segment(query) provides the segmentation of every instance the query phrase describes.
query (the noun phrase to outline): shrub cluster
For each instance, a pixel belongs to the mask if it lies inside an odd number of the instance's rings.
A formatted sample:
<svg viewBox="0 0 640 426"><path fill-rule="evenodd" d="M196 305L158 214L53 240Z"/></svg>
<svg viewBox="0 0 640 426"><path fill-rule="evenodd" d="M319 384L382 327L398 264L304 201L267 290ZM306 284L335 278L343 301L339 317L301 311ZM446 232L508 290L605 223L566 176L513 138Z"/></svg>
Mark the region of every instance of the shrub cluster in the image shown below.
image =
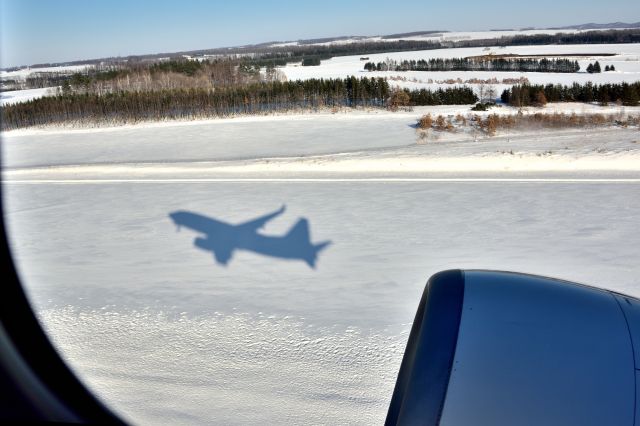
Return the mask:
<svg viewBox="0 0 640 426"><path fill-rule="evenodd" d="M466 117L459 114L454 117L445 117L439 114L435 119L429 114L425 115L418 119L417 128L422 131L432 130L443 131L455 131L466 126L477 129L489 136L494 136L498 130L504 129L509 130L549 128L557 129L566 128L582 128L610 126L633 127L640 127L640 115L628 115L624 117L617 114L603 114L597 113L580 115L573 113L569 114L561 113L546 113L524 114L520 113L507 115L490 114L483 118L476 114ZM421 132L423 137L425 132Z"/></svg>
<svg viewBox="0 0 640 426"><path fill-rule="evenodd" d="M479 102L470 109L473 111L488 111L491 107L495 106L495 103L491 102Z"/></svg>
<svg viewBox="0 0 640 426"><path fill-rule="evenodd" d="M580 115L573 113L569 114L561 113L537 113L533 114L528 114L502 115L494 114L488 115L483 121L479 116L475 119L480 129L492 136L497 130L502 128L509 129L534 128L574 128L597 127L616 125L624 127L640 125L640 115L632 115L622 118L617 114L605 114L597 113Z"/></svg>

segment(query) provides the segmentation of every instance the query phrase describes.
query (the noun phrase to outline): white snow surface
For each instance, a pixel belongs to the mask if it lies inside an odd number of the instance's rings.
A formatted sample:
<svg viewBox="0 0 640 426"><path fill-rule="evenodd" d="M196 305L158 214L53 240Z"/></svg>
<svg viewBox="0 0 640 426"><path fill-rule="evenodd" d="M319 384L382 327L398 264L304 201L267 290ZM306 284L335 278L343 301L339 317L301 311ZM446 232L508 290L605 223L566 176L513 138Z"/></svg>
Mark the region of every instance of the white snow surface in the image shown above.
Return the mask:
<svg viewBox="0 0 640 426"><path fill-rule="evenodd" d="M368 36L352 37L328 42L306 43L303 45L336 45L360 42L385 42L403 40L426 41L430 40L435 41L458 41L484 39L493 39L521 35L523 36L545 34L555 34L560 33L571 34L594 30L579 30L569 29L559 30L547 29L517 30L486 31L462 31L440 32L402 37L396 37ZM271 45L277 47L296 45L300 45L299 41L290 41L286 42L278 42Z"/></svg>
<svg viewBox="0 0 640 426"><path fill-rule="evenodd" d="M82 64L78 65L55 66L51 67L26 67L12 71L6 71L4 70L0 71L0 79L12 79L23 80L35 73L50 73L71 74L82 71L94 66L90 64Z"/></svg>
<svg viewBox="0 0 640 426"><path fill-rule="evenodd" d="M280 68L289 80L317 78L343 78L353 75L359 77L379 77L388 78L391 85L411 89L434 89L454 86L443 81L460 79L464 82L473 78L485 80L496 78L500 81L525 77L533 84L566 84L592 82L596 84L631 82L640 81L640 44L580 44L576 45L550 45L494 47L487 48L457 48L402 52L394 52L364 55L370 58L366 61L360 59L363 55L345 56L338 56L322 61L320 66L310 66L304 67L298 62ZM454 58L488 54L502 55L507 54L532 55L543 54L550 56L568 54L586 54L590 56L576 58L581 66L581 72L575 73L497 72L487 71L458 71L436 72L414 71L405 72L387 71L368 72L363 69L365 62L380 62L390 59L398 61L438 58ZM27 68L11 72L1 71L0 77L23 80L33 73L71 73L84 70L92 65L77 65L43 68ZM55 93L55 88L47 88L5 92L1 94L0 105L26 101ZM497 31L482 33L451 33L445 37L493 38L508 34ZM606 65L614 65L617 71L594 74L586 73L587 65L600 60L603 70ZM495 87L498 95L512 84L497 84ZM549 33L547 30L531 30L531 34ZM616 56L601 56L609 53L614 53ZM353 42L343 39L340 43ZM476 88L475 84L469 86Z"/></svg>
<svg viewBox="0 0 640 426"><path fill-rule="evenodd" d="M575 82L583 84L589 81L597 84L610 83L635 82L640 80L640 44L604 44L587 45L574 45L509 46L504 48L493 47L488 50L481 48L459 48L401 52L394 52L364 55L370 59L366 61L359 60L363 55L335 57L321 62L321 66L300 66L300 64L289 64L281 69L290 80L317 78L343 78L353 75L357 77L369 77L406 78L407 81L390 81L391 84L409 88L428 88L449 87L453 85L436 82L459 78L464 81L474 78L487 80L493 78L501 79L526 77L532 84L571 84ZM589 54L577 59L583 71L576 73L499 72L486 71L446 71L442 72L410 71L406 72L386 71L369 72L364 70L364 63L369 62L383 62L388 58L396 61L438 58L453 58L491 54L497 55L508 54L530 55L537 54L552 55L573 54ZM600 62L603 70L606 65L614 65L617 71L594 74L585 73L586 67L597 60ZM500 91L511 85L497 85ZM612 53L616 56L599 56L599 54ZM430 79L435 83L428 83Z"/></svg>
<svg viewBox="0 0 640 426"><path fill-rule="evenodd" d="M309 172L340 173L407 173L497 171L573 170L638 170L638 132L636 128L572 129L541 132L535 128L522 130L512 134L503 131L493 138L467 132L451 133L431 132L428 144L420 144L415 127L418 118L425 114L451 116L472 114L469 105L417 107L410 111L392 112L376 109L306 114L260 116L180 122L155 122L120 127L76 129L25 129L4 133L2 140L5 175L39 177L85 173L111 177L152 174L157 177L179 173L183 176L211 176L224 174L277 173L281 175ZM640 107L603 107L589 103L548 104L545 108L524 108L523 113L608 114L624 117L629 114L640 115ZM476 114L515 114L517 109L504 106Z"/></svg>
<svg viewBox="0 0 640 426"><path fill-rule="evenodd" d="M506 269L567 279L640 296L637 250L640 234L640 135L637 129L528 130L476 140L467 134L442 134L419 146L413 124L423 112L450 114L468 111L468 107L425 107L409 112L359 111L351 113L271 116L183 123L159 123L119 128L12 132L2 135L3 184L10 241L22 280L47 332L80 377L120 415L136 424L381 424L384 420L409 331L426 279L435 272L452 268ZM302 262L263 257L251 252L236 252L227 267L216 264L211 254L194 248L195 233L184 229L178 233L167 214L182 209L237 224L275 210L285 203L287 211L260 231L267 235L283 235L301 216L309 219L312 242L332 240L313 270ZM596 106L562 105L583 114Z"/></svg>
<svg viewBox="0 0 640 426"><path fill-rule="evenodd" d="M24 102L46 96L54 95L56 91L57 87L46 87L48 88L43 88L20 90L0 92L0 106L3 106L20 102Z"/></svg>

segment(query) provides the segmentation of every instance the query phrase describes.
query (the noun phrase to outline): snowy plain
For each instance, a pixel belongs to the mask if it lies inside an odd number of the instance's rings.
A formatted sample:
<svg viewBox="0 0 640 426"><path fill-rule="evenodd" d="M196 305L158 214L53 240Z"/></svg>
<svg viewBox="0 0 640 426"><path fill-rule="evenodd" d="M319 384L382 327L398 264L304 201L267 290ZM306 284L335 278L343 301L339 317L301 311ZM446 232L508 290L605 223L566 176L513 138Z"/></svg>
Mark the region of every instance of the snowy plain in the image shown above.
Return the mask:
<svg viewBox="0 0 640 426"><path fill-rule="evenodd" d="M280 69L289 80L320 78L345 78L349 76L364 77L380 77L389 79L389 83L396 86L412 89L450 87L454 86L443 81L461 79L463 82L474 78L486 80L496 78L500 81L507 79L527 78L531 84L560 84L569 85L575 82L583 84L589 81L597 84L631 82L640 81L640 44L603 44L601 45L553 45L492 47L487 50L483 48L457 48L402 52L395 52L366 55L367 60L361 60L362 55L336 57L321 61L321 65L304 67L299 64L290 64ZM576 54L587 55L576 59L580 65L581 72L573 73L502 72L482 71L450 71L438 72L416 71L399 72L395 71L379 71L371 72L364 70L364 63L369 62L383 62L388 59L397 61L439 58L457 58L489 54L500 55L510 54L525 55L547 55L552 58L556 55ZM594 63L597 59L604 68L606 64L615 66L616 71L590 74L585 71L589 63ZM511 84L495 84L498 95ZM604 56L600 54L614 54L614 56ZM469 84L472 88L477 85Z"/></svg>
<svg viewBox="0 0 640 426"><path fill-rule="evenodd" d="M46 88L41 88L20 90L8 91L0 92L0 106L3 106L21 102L25 102L30 100L39 98L45 96L50 96L56 94L57 87L48 87Z"/></svg>
<svg viewBox="0 0 640 426"><path fill-rule="evenodd" d="M579 44L577 45L551 45L492 47L488 48L456 48L401 52L392 52L366 55L367 61L361 60L362 55L348 56L338 56L321 62L319 66L303 66L299 63L292 63L279 68L288 80L319 78L374 77L387 78L391 85L411 89L435 89L443 87L462 86L467 80L474 79L488 80L494 78L500 80L526 78L533 84L583 84L590 81L596 84L632 82L640 81L640 44L601 44L591 45ZM569 54L586 55L576 59L580 63L581 71L577 73L498 72L486 71L456 71L436 72L414 71L405 72L387 71L370 72L363 69L365 62L382 62L388 59L399 61L438 58L456 58L489 54L498 55L512 54L521 55L547 55L551 58ZM78 65L46 68L28 68L10 72L2 71L1 78L23 79L35 72L46 73L71 73L86 69L89 65ZM55 88L6 92L1 95L1 105L25 101L52 94ZM587 65L598 60L603 68L607 65L615 66L616 71L591 74L586 72ZM487 34L497 37L503 33L496 31L479 36L480 33L464 33L458 37L487 38ZM513 84L499 84L494 85L498 95ZM451 84L446 81L459 79L464 83ZM477 91L477 84L465 84ZM544 30L531 30L535 33L549 33ZM603 54L613 54L613 56L603 56Z"/></svg>
<svg viewBox="0 0 640 426"><path fill-rule="evenodd" d="M639 296L637 252L640 184L608 182L459 182L340 182L221 183L71 184L8 185L9 221L20 271L47 330L72 366L91 387L119 413L139 424L379 424L383 422L406 340L424 284L431 273L450 268L508 269L571 279ZM321 257L316 271L301 262L278 261L239 251L227 268L215 264L211 255L193 248L194 233L176 231L166 214L177 209L187 209L236 223L273 210L286 202L287 214L267 227L264 234L282 235L299 215L310 219L313 240L330 239L334 242Z"/></svg>
<svg viewBox="0 0 640 426"><path fill-rule="evenodd" d="M394 35L380 36L365 36L347 37L332 41L299 43L299 41L278 42L271 45L274 46L311 45L317 45L346 44L358 42L384 42L404 40L419 41L459 41L468 40L495 39L503 37L524 36L547 34L555 34L559 33L572 34L579 33L592 30L586 30L566 29L562 30L546 29L533 29L527 30L505 29L506 30L484 31L437 31L430 33L397 37L391 37Z"/></svg>
<svg viewBox="0 0 640 426"><path fill-rule="evenodd" d="M535 130L474 140L467 135L445 135L420 145L413 124L425 111L454 114L470 107L431 107L396 113L380 111L259 117L94 129L6 132L2 138L4 194L11 243L19 271L45 328L78 375L121 416L137 424L378 424L383 422L408 334L424 284L431 274L449 268L507 269L574 280L639 296L637 250L640 203L640 136L637 130L616 128L540 132ZM228 266L217 265L212 255L193 246L196 233L177 229L167 215L179 209L236 224L273 211L283 205L288 209L262 231L266 235L284 235L300 216L309 219L312 242L331 240L314 270L302 262L262 257L254 253L237 251ZM589 107L573 105L577 112Z"/></svg>
<svg viewBox="0 0 640 426"><path fill-rule="evenodd" d="M0 79L7 79L24 80L28 77L34 74L43 73L70 74L83 71L93 66L89 64L82 64L78 65L66 65L46 67L25 67L15 70L10 71L2 70L0 72Z"/></svg>

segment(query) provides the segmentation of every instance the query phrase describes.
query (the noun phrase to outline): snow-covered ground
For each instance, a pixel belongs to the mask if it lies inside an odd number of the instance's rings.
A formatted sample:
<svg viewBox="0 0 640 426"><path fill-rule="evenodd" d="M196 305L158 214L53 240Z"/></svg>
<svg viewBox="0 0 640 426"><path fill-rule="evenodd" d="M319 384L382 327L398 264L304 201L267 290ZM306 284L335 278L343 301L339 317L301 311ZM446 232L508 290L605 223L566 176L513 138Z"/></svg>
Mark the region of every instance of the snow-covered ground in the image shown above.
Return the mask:
<svg viewBox="0 0 640 426"><path fill-rule="evenodd" d="M0 92L0 106L3 106L15 103L24 102L35 99L45 96L50 96L56 94L57 87L46 87L48 88L43 88L20 90Z"/></svg>
<svg viewBox="0 0 640 426"><path fill-rule="evenodd" d="M444 81L460 79L464 82L471 79L517 79L525 76L533 84L565 84L593 82L598 84L607 83L636 82L640 80L640 44L600 44L590 45L571 45L518 46L482 48L458 48L403 52L394 52L366 55L371 62L381 62L390 59L398 61L437 58L454 58L491 54L545 55L582 54L589 55L577 59L583 72L575 73L474 72L461 71L439 72L425 72L421 71L401 72L392 71L368 72L363 69L365 61L359 59L364 55L346 56L338 56L328 60L323 60L320 66L302 67L299 63L289 64L281 69L289 80L316 78L344 78L348 76L386 77L395 85L412 89L446 87L451 85ZM89 65L78 65L44 68L27 68L11 72L1 71L0 75L1 79L15 79L22 80L34 73L71 73L86 69ZM6 92L2 94L2 105L32 99L50 94L53 88ZM483 33L449 33L444 36L460 39L473 38L490 38L508 35L513 32L492 31ZM603 70L605 65L614 65L617 71L592 74L585 73L587 65L600 60ZM549 33L549 30L532 30L518 33L529 33L534 34ZM499 93L511 84L497 84L496 89ZM416 36L407 39L422 39L434 36ZM612 53L616 56L600 56Z"/></svg>
<svg viewBox="0 0 640 426"><path fill-rule="evenodd" d="M317 78L344 78L348 76L402 78L407 81L394 80L389 82L402 87L415 88L425 88L450 87L451 85L437 82L460 78L463 82L473 78L487 80L495 77L499 80L526 77L532 84L571 84L575 82L583 84L589 81L599 84L607 83L635 82L640 80L640 44L603 44L601 45L559 45L492 47L488 50L481 48L466 48L444 49L404 52L395 52L365 55L370 59L365 61L361 60L362 55L336 57L322 61L320 66L308 66L304 67L299 64L289 64L281 69L289 80ZM483 55L492 53L498 55L506 54L533 55L543 54L547 55L580 54L590 55L577 59L583 72L575 73L558 73L466 71L429 72L423 71L398 72L394 71L367 72L363 67L366 62L383 62L388 58L396 61L438 58L454 58ZM600 62L603 70L606 65L615 65L616 71L591 74L585 72L587 65L596 61ZM496 85L499 91L511 85ZM616 56L598 56L612 52Z"/></svg>
<svg viewBox="0 0 640 426"><path fill-rule="evenodd" d="M637 253L640 188L639 183L539 182L460 182L348 182L80 184L8 185L9 224L21 274L49 332L77 372L120 413L141 424L236 423L374 424L383 422L408 331L426 278L439 270L455 267L509 269L573 279L639 296ZM265 234L282 235L299 215L309 218L314 240L332 238L333 244L321 257L316 271L299 262L278 261L240 251L227 268L216 265L211 256L192 247L193 233L176 231L166 214L177 209L188 209L235 223L273 210L287 202L288 214L266 228Z"/></svg>
<svg viewBox="0 0 640 426"><path fill-rule="evenodd" d="M447 268L507 269L568 279L640 296L637 250L640 235L640 135L637 129L610 128L545 132L527 130L474 141L468 134L447 134L420 145L413 124L425 112L453 114L469 107L427 107L410 112L391 113L382 111L244 118L186 123L162 123L107 129L20 131L2 135L3 182L10 241L22 279L46 329L71 365L92 389L124 417L139 424L382 424L410 327L424 284L431 274ZM303 262L262 257L252 252L237 251L226 268L192 244L196 234L188 230L177 231L167 214L182 209L234 224L274 211L285 203L288 210L261 232L281 236L302 216L309 220L312 242L332 240L313 270ZM579 114L595 106L572 105Z"/></svg>
<svg viewBox="0 0 640 426"><path fill-rule="evenodd" d="M632 170L640 168L638 134L637 128L569 129L542 132L538 129L523 129L511 134L501 130L495 138L469 131L452 133L431 131L427 143L423 143L415 129L416 120L424 114L451 116L471 114L469 106L431 106L415 108L411 111L391 112L379 109L326 113L246 117L207 120L196 122L166 122L108 128L41 130L24 129L5 133L2 141L5 164L12 176L53 176L68 173L97 173L113 177L123 172L141 174L184 173L185 177L205 173L212 175L235 173L286 173L309 171L331 173L351 173L373 171L391 173L445 171L497 171L495 161L503 162L502 167L524 170L554 170L565 167L582 169L605 168ZM582 114L597 113L620 115L640 115L640 107L606 107L577 103L564 103L524 109L524 113L557 112ZM476 114L516 114L516 108L500 107ZM594 154L598 154L593 165L588 164Z"/></svg>
<svg viewBox="0 0 640 426"><path fill-rule="evenodd" d="M45 75L45 74L58 75L70 75L74 73L83 71L94 66L89 64L75 65L48 67L34 67L36 68L27 67L12 71L0 70L0 80L12 80L20 82L24 82L28 77L32 77L36 74ZM50 96L55 94L57 87L42 88L19 90L0 92L0 106L27 101L45 96Z"/></svg>
<svg viewBox="0 0 640 426"><path fill-rule="evenodd" d="M353 75L360 77L387 77L392 85L410 89L452 87L445 81L461 79L459 85L471 79L489 80L496 77L497 80L527 78L531 84L567 84L592 82L596 84L630 82L640 81L640 44L581 44L571 45L520 46L481 48L458 48L403 52L394 52L364 55L370 59L364 62L360 59L363 55L347 56L337 56L331 59L322 61L320 66L310 66L304 67L298 62L279 68L289 80L317 78L343 78ZM363 69L365 62L383 62L387 59L399 61L438 58L455 58L488 54L548 55L581 54L588 56L577 58L582 71L578 73L493 72L489 71L461 71L435 72L413 71L407 72L385 71L368 72ZM63 67L41 68L30 68L9 72L2 71L1 78L23 79L35 72L54 72L71 73L85 69L89 65L79 65ZM2 105L24 101L51 94L54 88L6 92L2 94ZM597 60L601 62L602 70L607 65L615 66L616 71L593 74L586 73L587 66ZM498 95L511 84L494 84ZM476 33L460 33L459 37L466 37ZM487 32L497 37L503 32ZM533 30L533 33L540 33L546 30ZM602 56L602 54L616 54L613 56Z"/></svg>
<svg viewBox="0 0 640 426"><path fill-rule="evenodd" d="M566 29L562 30L544 29L535 29L531 30L508 30L486 31L464 31L436 32L429 34L422 34L402 37L378 36L371 36L349 37L331 41L311 43L304 43L304 45L315 45L348 44L358 42L385 42L402 40L423 41L457 41L487 39L495 39L503 37L521 36L525 36L545 34L555 34L559 33L572 34L594 30L584 30ZM275 47L280 47L296 45L300 45L299 41L289 41L271 44Z"/></svg>
<svg viewBox="0 0 640 426"><path fill-rule="evenodd" d="M93 66L89 64L82 64L80 65L54 66L55 67L27 67L11 71L6 71L4 70L0 71L0 79L7 79L24 80L33 74L40 73L69 74L83 71Z"/></svg>

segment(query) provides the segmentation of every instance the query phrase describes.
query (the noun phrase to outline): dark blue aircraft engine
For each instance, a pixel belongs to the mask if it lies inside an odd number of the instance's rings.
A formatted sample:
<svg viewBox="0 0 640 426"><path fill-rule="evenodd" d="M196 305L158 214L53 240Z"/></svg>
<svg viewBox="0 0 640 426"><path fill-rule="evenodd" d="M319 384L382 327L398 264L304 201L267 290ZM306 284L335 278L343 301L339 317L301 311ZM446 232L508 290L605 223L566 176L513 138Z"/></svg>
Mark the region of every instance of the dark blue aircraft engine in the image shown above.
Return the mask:
<svg viewBox="0 0 640 426"><path fill-rule="evenodd" d="M541 277L504 272L452 270L434 275L426 285L411 332L399 373L386 420L386 425L547 425L633 425L640 416L640 400L635 402L640 362L640 301L627 296L578 284Z"/></svg>

